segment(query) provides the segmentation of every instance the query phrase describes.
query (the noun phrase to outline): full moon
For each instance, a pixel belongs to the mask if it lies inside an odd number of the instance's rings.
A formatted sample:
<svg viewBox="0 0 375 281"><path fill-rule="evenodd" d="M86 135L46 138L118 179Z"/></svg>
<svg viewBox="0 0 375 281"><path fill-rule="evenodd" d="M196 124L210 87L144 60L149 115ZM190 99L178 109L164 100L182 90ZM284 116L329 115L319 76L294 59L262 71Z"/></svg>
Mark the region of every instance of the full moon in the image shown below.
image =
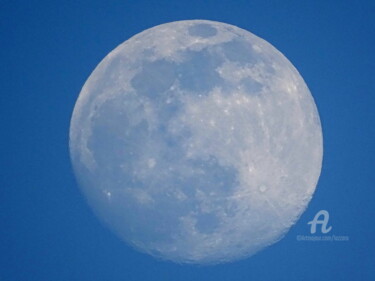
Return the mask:
<svg viewBox="0 0 375 281"><path fill-rule="evenodd" d="M232 25L207 20L189 20L163 24L141 32L118 46L101 61L84 85L75 106L70 125L70 155L79 186L99 219L121 238L134 248L158 258L180 263L213 264L228 262L248 257L281 239L305 210L314 193L321 170L323 150L321 124L315 103L303 79L291 63L272 45L251 33Z"/></svg>

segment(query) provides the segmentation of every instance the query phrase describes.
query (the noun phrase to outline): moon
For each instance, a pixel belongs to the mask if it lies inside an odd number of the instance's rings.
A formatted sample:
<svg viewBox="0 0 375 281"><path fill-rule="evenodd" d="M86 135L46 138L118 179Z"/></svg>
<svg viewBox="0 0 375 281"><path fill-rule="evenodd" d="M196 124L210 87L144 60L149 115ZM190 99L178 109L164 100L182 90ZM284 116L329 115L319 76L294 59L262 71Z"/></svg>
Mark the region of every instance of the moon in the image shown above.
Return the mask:
<svg viewBox="0 0 375 281"><path fill-rule="evenodd" d="M251 33L229 24L203 20L187 20L163 24L143 31L118 46L103 59L85 83L75 105L70 128L70 155L77 181L90 206L104 224L135 249L161 259L179 263L210 264L229 262L248 257L280 240L305 210L314 193L321 170L323 151L322 131L318 112L312 96L303 79L293 65L272 45Z"/></svg>

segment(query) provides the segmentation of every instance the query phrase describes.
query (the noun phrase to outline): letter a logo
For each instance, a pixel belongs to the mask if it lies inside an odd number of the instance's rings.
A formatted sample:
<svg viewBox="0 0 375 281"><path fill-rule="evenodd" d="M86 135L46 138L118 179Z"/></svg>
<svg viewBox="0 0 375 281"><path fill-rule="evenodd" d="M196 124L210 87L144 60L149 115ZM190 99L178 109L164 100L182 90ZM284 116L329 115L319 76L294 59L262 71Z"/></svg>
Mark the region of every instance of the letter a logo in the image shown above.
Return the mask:
<svg viewBox="0 0 375 281"><path fill-rule="evenodd" d="M308 222L308 224L311 224L311 230L310 230L312 234L316 233L316 226L317 224L321 224L321 232L325 234L332 230L332 226L330 226L327 230L328 219L329 221L329 215L328 211L324 210L322 210L317 213L312 221ZM321 221L318 217L323 216L323 218Z"/></svg>

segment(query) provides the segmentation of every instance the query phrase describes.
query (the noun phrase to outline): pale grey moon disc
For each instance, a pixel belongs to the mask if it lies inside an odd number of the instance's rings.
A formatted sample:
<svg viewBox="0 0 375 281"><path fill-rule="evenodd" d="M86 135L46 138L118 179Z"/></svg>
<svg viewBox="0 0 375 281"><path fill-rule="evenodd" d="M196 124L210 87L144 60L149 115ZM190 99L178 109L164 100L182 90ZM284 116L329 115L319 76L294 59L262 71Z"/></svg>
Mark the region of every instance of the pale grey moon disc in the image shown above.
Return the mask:
<svg viewBox="0 0 375 281"><path fill-rule="evenodd" d="M280 240L304 211L315 190L321 169L323 150L320 120L314 101L302 77L289 61L269 43L247 31L224 23L201 20L190 20L163 24L141 32L120 45L107 55L88 78L75 105L70 128L70 153L75 173L83 193L98 217L120 237L135 248L159 258L182 263L215 264L245 258Z"/></svg>

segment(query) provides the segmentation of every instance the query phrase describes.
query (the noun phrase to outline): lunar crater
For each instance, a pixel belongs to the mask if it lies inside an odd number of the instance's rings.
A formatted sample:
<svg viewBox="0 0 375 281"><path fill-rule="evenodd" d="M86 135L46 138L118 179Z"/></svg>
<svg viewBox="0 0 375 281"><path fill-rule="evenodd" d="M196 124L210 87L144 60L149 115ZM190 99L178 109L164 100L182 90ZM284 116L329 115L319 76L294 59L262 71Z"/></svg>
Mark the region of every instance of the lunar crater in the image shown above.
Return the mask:
<svg viewBox="0 0 375 281"><path fill-rule="evenodd" d="M216 28L208 24L202 23L198 24L195 24L188 28L188 31L191 36L196 36L204 38L206 38L214 36L218 33L217 32Z"/></svg>

